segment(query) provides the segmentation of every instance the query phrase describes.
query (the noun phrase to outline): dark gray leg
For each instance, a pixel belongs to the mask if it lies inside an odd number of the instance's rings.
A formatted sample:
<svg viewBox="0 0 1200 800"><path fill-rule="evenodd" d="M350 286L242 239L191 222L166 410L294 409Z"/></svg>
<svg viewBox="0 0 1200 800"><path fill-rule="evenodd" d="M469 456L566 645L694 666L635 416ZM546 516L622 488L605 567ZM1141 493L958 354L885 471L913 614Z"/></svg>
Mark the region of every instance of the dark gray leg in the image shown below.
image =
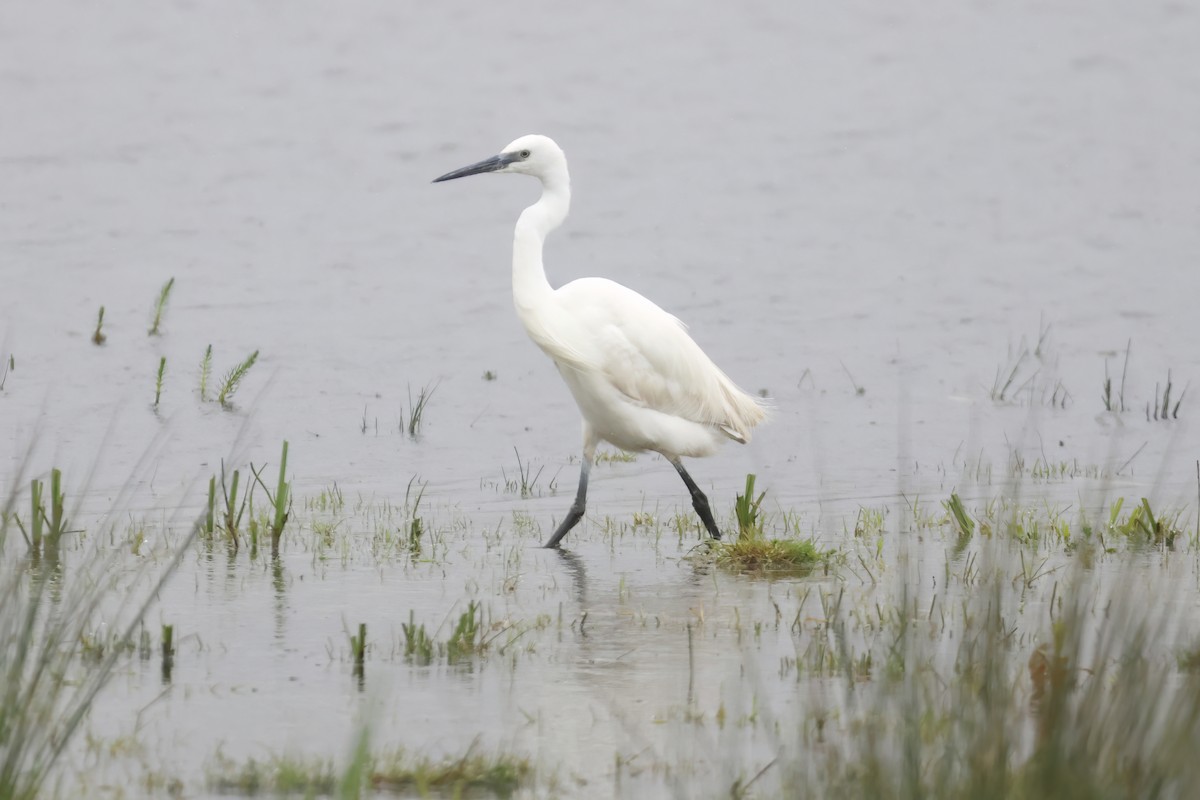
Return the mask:
<svg viewBox="0 0 1200 800"><path fill-rule="evenodd" d="M709 533L714 540L721 540L721 535L713 517L707 498L690 476L678 458L670 461L681 476L691 495L694 508Z"/></svg>
<svg viewBox="0 0 1200 800"><path fill-rule="evenodd" d="M560 542L566 535L582 518L585 512L588 477L592 463L592 453L586 453L581 465L579 482L576 497L566 516L544 547L549 548L557 548Z"/></svg>

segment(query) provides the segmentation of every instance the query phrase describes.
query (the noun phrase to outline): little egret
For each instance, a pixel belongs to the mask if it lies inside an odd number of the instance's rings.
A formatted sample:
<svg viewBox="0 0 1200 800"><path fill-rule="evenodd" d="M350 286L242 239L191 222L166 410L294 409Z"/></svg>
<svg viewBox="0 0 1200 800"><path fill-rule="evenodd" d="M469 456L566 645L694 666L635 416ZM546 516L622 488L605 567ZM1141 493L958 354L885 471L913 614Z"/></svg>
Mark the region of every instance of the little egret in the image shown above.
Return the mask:
<svg viewBox="0 0 1200 800"><path fill-rule="evenodd" d="M577 494L569 512L545 546L554 549L585 513L588 478L597 446L602 440L629 452L653 451L662 454L676 469L689 490L695 510L713 539L721 539L707 499L685 468L680 458L711 455L723 441L748 442L752 428L766 418L763 406L722 372L690 337L681 321L635 291L605 278L580 278L554 290L547 281L542 258L544 240L568 215L571 194L567 162L562 149L549 137L528 134L512 142L499 154L434 179L438 182L484 173L515 173L537 177L543 188L540 199L520 214L514 233L512 278L515 309L529 337L552 359L576 401L583 418L583 455Z"/></svg>

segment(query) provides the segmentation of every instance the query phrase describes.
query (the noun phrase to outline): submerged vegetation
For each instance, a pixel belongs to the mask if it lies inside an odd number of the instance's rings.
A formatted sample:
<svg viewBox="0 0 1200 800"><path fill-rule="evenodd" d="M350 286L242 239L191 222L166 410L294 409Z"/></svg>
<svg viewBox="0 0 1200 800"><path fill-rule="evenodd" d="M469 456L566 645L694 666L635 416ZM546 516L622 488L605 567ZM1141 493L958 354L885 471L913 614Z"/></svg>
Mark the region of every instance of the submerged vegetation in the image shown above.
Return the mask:
<svg viewBox="0 0 1200 800"><path fill-rule="evenodd" d="M740 796L1024 798L1039 796L1144 796L1157 785L1170 797L1199 777L1185 746L1200 734L1200 687L1194 666L1200 625L1185 620L1181 637L1158 611L1174 604L1160 589L1153 602L1099 576L1097 562L1148 552L1199 551L1189 512L1155 509L1150 500L1113 501L1101 516L1044 503L1020 503L1004 493L973 499L954 490L941 501L904 499L899 507L859 507L838 543L800 533L805 524L796 512L772 509L750 474L727 522L735 538L688 558L691 537L663 537L656 515L641 511L619 541L634 554L649 547L659 561L672 552L700 592L685 613L663 599L653 580L587 588L586 570L604 576L595 560L561 552L545 561L519 542L539 537L536 529L481 531L450 512L429 507L423 481L410 480L403 506L347 496L335 485L293 507L286 442L270 489L261 467L225 470L209 478L199 524L203 554L224 539L232 556L248 541L253 560L260 537L272 536L274 554L267 575L276 593L301 592L326 580L324 552L338 552L348 579L366 573L399 578L392 592L430 583L446 594L445 574L465 576L467 592L430 617L426 606L410 605L406 615L372 616L367 604L331 638L331 669L346 672L348 691L364 694L400 669L431 691L478 681L514 684L525 669L540 680L612 638L627 650L615 660L654 675L656 660L686 679L687 688L640 695L675 740L699 742L734 735L766 746L770 758L728 748L691 763L652 743L633 750L618 745L612 770L618 796L644 796L668 773L689 790L723 781L714 793ZM130 611L118 633L97 634L96 610L121 605L125 582L74 582L94 573L61 557L64 540L78 548L60 472L9 496L3 519L27 545L22 567L5 573L3 620L14 642L33 618L63 627L34 629L56 645L5 651L5 675L66 675L47 700L6 702L0 723L15 732L24 708L57 708L53 739L24 736L20 753L0 744L10 786L42 786L57 773L54 765L114 668L152 659L144 605ZM519 748L484 755L472 737L451 736L465 747L447 758L399 749L360 749L342 766L320 753L229 759L214 742L203 780L208 792L251 795L360 796L364 793L507 796L528 788L570 795L561 779L595 788L595 770L515 755ZM197 657L180 632L176 609L162 624L154 677L167 685ZM135 525L129 543L88 566L118 574L145 536ZM721 651L733 661L719 675L742 675L717 693L698 669ZM519 690L517 704L536 742L543 708L537 693ZM609 527L581 533L576 547L607 552L618 540ZM36 600L39 609L14 617L13 591ZM304 562L321 568L302 581L288 575ZM147 778L187 790L186 780ZM660 563L653 572L671 581L673 570Z"/></svg>
<svg viewBox="0 0 1200 800"><path fill-rule="evenodd" d="M286 756L238 762L219 754L208 767L207 787L216 793L249 796L359 797L365 791L410 796L469 797L510 797L533 776L533 766L527 759L503 752L487 754L473 746L460 757L436 759L413 754L401 749L379 754L364 753L354 770L339 770L331 760Z"/></svg>
<svg viewBox="0 0 1200 800"><path fill-rule="evenodd" d="M58 780L58 763L87 720L91 707L130 652L152 604L189 549L188 535L159 561L148 561L131 569L125 562L125 548L82 550L82 532L68 529L61 471L53 469L50 481L50 509L46 509L42 480L31 481L29 514L23 521L17 511L18 493L13 487L0 505L0 797L21 800L43 796L43 790ZM118 539L115 517L100 521L99 530ZM21 530L26 547L23 554L12 536L12 525ZM80 557L68 559L64 552L69 545Z"/></svg>
<svg viewBox="0 0 1200 800"><path fill-rule="evenodd" d="M1182 796L1199 776L1184 745L1200 735L1200 620L1169 615L1190 605L1175 595L1194 581L1200 534L1195 510L1148 491L1125 499L1055 502L1046 485L1080 480L1107 488L1142 451L1133 443L1105 467L1012 452L995 486L990 466L956 457L940 474L965 483L926 498L904 494L842 514L815 504L781 509L750 473L720 521L732 539L698 546L705 535L691 509L644 506L581 528L563 553L537 550L556 478L514 449L517 467L499 466L498 505L474 519L417 475L380 497L330 488L297 501L285 439L276 465L243 460L206 468L207 485L188 490L202 512L176 552L171 522L127 517L99 524L69 503L60 471L12 486L1 519L0 632L6 695L0 710L0 797L44 796L48 785L93 789L79 759L123 764L192 700L168 691L236 651L252 669L254 686L278 690L282 678L258 669L254 656L281 657L300 703L321 706L310 687L332 677L333 702L362 712L387 692L389 747L368 749L365 732L346 764L327 756L328 737L301 754L226 757L220 736L199 745L205 768L177 777L142 754L145 785L183 792L359 797L368 794L507 797L513 794L652 796L667 790L735 797L899 797ZM89 711L113 674L127 675L127 692L163 692L107 743L89 729ZM252 637L188 611L194 604L258 623L266 592L275 636ZM163 619L146 619L148 598L163 596L160 578L193 553L185 598L164 599ZM257 352L210 388L212 347L201 360L200 396L227 404ZM602 743L593 762L560 745L562 727L578 724L584 707ZM434 385L421 391L400 431L416 438ZM1031 376L1018 371L997 388L1005 398L1026 397ZM1174 416L1182 399L1170 385L1154 404ZM224 678L205 688L215 696L244 691ZM633 456L601 454L614 474ZM154 403L160 402L166 360L161 358ZM427 710L431 695L446 709L444 718ZM1024 360L1045 356L1044 337ZM1047 386L1047 404L1066 397ZM499 731L497 717L517 721Z"/></svg>

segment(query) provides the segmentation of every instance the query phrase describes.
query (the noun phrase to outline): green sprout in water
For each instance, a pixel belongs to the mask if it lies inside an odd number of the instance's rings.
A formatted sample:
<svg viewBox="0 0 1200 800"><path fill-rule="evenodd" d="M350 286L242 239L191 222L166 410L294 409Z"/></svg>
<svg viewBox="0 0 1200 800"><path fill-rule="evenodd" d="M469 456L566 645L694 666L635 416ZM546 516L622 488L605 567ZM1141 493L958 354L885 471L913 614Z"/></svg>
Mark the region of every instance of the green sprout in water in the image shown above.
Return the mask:
<svg viewBox="0 0 1200 800"><path fill-rule="evenodd" d="M518 479L509 479L503 467L501 469L506 491L512 493L519 493L522 498L528 498L534 495L537 482L544 469L544 465L538 468L537 473L533 472L532 464L521 460L518 449L514 447L518 465Z"/></svg>
<svg viewBox="0 0 1200 800"><path fill-rule="evenodd" d="M975 524L968 514L963 504L961 499L956 493L952 493L949 499L944 502L944 506L954 521L958 530L960 537L969 540L974 532Z"/></svg>
<svg viewBox="0 0 1200 800"><path fill-rule="evenodd" d="M279 553L279 546L283 531L290 515L292 501L291 490L291 485L286 479L288 448L288 443L285 439L282 446L281 460L278 479L275 493L270 491L262 480L260 473L251 464L251 470L257 483L267 493L268 501L272 507L273 513L270 521L271 529L272 555L277 557Z"/></svg>
<svg viewBox="0 0 1200 800"><path fill-rule="evenodd" d="M1127 343L1119 390L1114 396L1114 388L1112 380L1108 373L1108 362L1106 357L1105 364L1105 377L1103 385L1102 399L1106 412L1124 412L1126 408L1124 399L1126 379L1131 348L1131 338Z"/></svg>
<svg viewBox="0 0 1200 800"><path fill-rule="evenodd" d="M218 392L217 399L222 406L229 407L233 397L243 379L257 360L260 351L256 350L242 362L231 369L223 378Z"/></svg>
<svg viewBox="0 0 1200 800"><path fill-rule="evenodd" d="M166 358L164 355L160 360L156 375L155 390L154 408L157 409L159 405L162 392L165 375L166 365Z"/></svg>
<svg viewBox="0 0 1200 800"><path fill-rule="evenodd" d="M766 492L754 494L756 475L748 474L746 481L745 494L738 495L734 505L739 528L738 537L732 541L714 543L716 564L727 568L747 572L806 573L832 558L833 553L817 547L811 540L791 539L767 539L764 535L765 522L762 516L761 507Z"/></svg>
<svg viewBox="0 0 1200 800"><path fill-rule="evenodd" d="M745 494L736 496L735 511L739 527L738 539L751 539L760 537L762 533L762 522L760 518L761 505L765 496L765 490L754 499L754 486L756 478L755 474L748 474L746 478Z"/></svg>
<svg viewBox="0 0 1200 800"><path fill-rule="evenodd" d="M207 391L212 369L212 345L208 344L205 353L200 364L199 393L201 402L207 402Z"/></svg>
<svg viewBox="0 0 1200 800"><path fill-rule="evenodd" d="M95 345L99 346L104 344L107 338L102 329L104 319L105 309L103 305L99 307L98 317L96 327L92 336L92 340Z"/></svg>
<svg viewBox="0 0 1200 800"><path fill-rule="evenodd" d="M160 328L163 317L175 279L173 276L163 286L156 301L153 316L152 324L148 332L149 336L158 336L160 333Z"/></svg>

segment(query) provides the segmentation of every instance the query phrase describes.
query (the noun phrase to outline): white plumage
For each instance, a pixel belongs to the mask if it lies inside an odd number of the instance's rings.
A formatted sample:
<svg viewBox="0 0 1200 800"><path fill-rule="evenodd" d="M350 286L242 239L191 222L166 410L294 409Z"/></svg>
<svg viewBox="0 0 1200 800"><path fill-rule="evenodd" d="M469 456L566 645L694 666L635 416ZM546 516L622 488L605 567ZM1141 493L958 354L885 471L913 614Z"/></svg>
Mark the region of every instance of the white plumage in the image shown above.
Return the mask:
<svg viewBox="0 0 1200 800"><path fill-rule="evenodd" d="M746 443L753 427L765 419L765 409L716 366L687 333L685 324L633 290L605 278L581 278L554 290L547 281L542 260L544 238L562 223L570 208L570 183L565 155L553 140L536 134L517 139L496 156L439 177L435 182L488 172L524 173L540 179L544 189L538 202L522 211L513 234L513 303L529 336L555 363L583 415L583 459L577 496L568 515L545 546L554 548L585 513L587 480L597 444L602 440L628 451L658 451L674 465L691 492L694 506L712 537L721 538L705 497L682 465L681 457L710 456L725 439Z"/></svg>

